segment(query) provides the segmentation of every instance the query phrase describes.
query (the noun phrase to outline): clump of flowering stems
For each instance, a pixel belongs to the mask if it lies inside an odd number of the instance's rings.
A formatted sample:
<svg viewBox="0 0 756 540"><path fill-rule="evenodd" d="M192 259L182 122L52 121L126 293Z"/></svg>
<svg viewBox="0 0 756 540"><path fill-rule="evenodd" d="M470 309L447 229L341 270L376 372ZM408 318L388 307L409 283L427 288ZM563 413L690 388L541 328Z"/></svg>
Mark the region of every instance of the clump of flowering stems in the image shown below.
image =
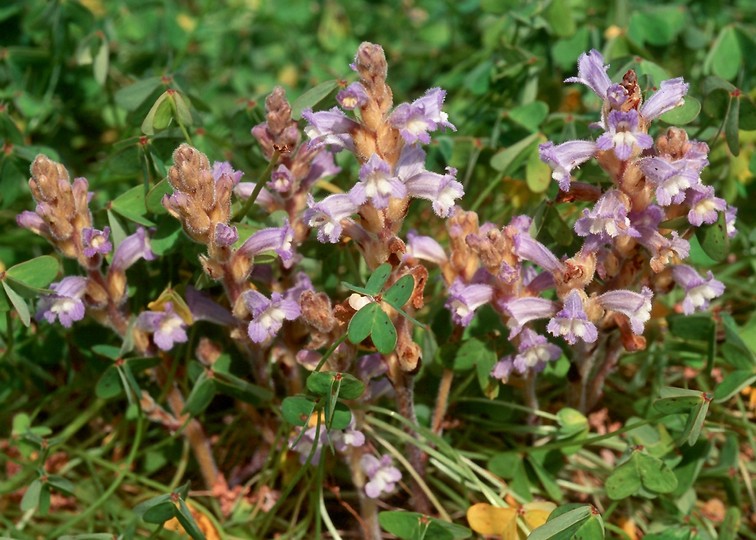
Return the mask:
<svg viewBox="0 0 756 540"><path fill-rule="evenodd" d="M525 376L527 402L536 409L535 374L562 355L552 338L562 339L581 378L572 401L582 410L593 408L602 393L603 381L616 364L623 350L636 351L645 348L644 329L651 317L653 298L669 293L676 284L685 294L681 310L686 314L708 307L710 301L723 293L724 286L709 273L704 277L684 262L690 251L688 239L697 227L716 222L721 212L725 214L728 234L734 235L735 210L715 195L713 188L704 184L700 175L707 163L707 144L689 140L684 129L668 128L654 139L648 133L653 120L681 104L689 86L680 78L662 81L657 91L644 100L632 69L617 84L610 81L601 54L594 50L579 57L579 75L566 80L586 84L602 101L601 119L595 126L604 132L595 140L572 140L556 145L549 141L540 146L540 158L550 166L564 202L589 203L573 227L584 242L573 256L559 258L533 236L531 218L519 215L502 228L491 223L479 224L477 214L459 211L446 223L451 243L450 256L430 237L413 236L407 250L413 257L438 263L448 286L447 306L455 323L463 327L469 325L477 308L488 303L501 315L515 349L496 364L491 375L506 382L515 374ZM599 185L573 181L571 171L588 160L595 160L609 179ZM547 320L545 327L536 321Z"/></svg>

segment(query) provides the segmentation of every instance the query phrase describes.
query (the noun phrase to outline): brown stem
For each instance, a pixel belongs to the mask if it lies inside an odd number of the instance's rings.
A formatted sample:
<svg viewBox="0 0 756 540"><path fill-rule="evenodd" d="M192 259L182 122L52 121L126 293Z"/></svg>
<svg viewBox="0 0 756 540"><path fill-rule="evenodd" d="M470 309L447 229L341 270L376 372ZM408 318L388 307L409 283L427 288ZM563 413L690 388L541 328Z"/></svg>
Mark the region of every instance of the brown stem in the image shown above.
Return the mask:
<svg viewBox="0 0 756 540"><path fill-rule="evenodd" d="M621 340L615 339L608 343L605 354L601 362L595 375L590 378L587 385L585 396L585 410L589 411L596 405L603 394L604 383L607 377L616 366L623 351Z"/></svg>
<svg viewBox="0 0 756 540"><path fill-rule="evenodd" d="M449 395L454 376L453 370L445 369L440 382L431 424L432 431L436 434L440 435L442 431L443 420L445 416L448 404Z"/></svg>
<svg viewBox="0 0 756 540"><path fill-rule="evenodd" d="M397 367L393 370L392 377L396 398L398 411L413 424L417 424L417 420L414 405L414 377ZM431 511L431 504L424 492L413 478L412 482L412 504L415 510L428 515ZM408 460L420 477L424 477L425 469L423 453L415 444L407 443L406 448ZM411 427L405 427L405 432L414 437L417 435Z"/></svg>

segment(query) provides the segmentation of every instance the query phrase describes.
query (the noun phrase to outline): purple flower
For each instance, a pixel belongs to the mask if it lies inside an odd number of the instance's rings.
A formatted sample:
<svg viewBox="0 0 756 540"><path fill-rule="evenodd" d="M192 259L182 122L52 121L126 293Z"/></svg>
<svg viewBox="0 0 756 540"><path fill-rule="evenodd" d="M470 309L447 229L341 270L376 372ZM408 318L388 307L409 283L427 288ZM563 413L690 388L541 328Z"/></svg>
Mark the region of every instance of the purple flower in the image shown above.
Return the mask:
<svg viewBox="0 0 756 540"><path fill-rule="evenodd" d="M557 337L561 336L572 346L580 339L587 343L591 343L595 342L598 336L597 329L593 323L589 321L584 310L583 302L583 298L580 291L573 289L564 299L563 309L556 314L549 322L547 326L548 332Z"/></svg>
<svg viewBox="0 0 756 540"><path fill-rule="evenodd" d="M597 149L596 143L590 141L576 140L568 141L557 146L553 142L549 141L540 145L539 150L540 159L549 165L553 170L552 177L558 184L560 189L566 192L570 190L571 177L570 172L581 164L595 156Z"/></svg>
<svg viewBox="0 0 756 540"><path fill-rule="evenodd" d="M574 229L577 234L582 237L589 237L593 244L599 244L607 242L612 238L622 235L636 237L640 234L633 228L627 215L629 203L628 197L618 190L612 188L600 198L592 209L583 209L583 216L576 221Z"/></svg>
<svg viewBox="0 0 756 540"><path fill-rule="evenodd" d="M613 311L624 314L628 317L632 331L637 335L642 335L644 330L645 323L649 320L652 306L651 301L653 294L651 290L647 287L643 287L642 292L638 293L626 290L609 291L597 297L596 300L604 309Z"/></svg>
<svg viewBox="0 0 756 540"><path fill-rule="evenodd" d="M536 371L540 371L545 367L547 362L556 360L561 356L562 352L559 347L549 342L545 336L540 335L528 328L524 328L520 335L520 340L518 346L518 353L514 358L512 362L512 366L518 373L523 374L529 369Z"/></svg>
<svg viewBox="0 0 756 540"><path fill-rule="evenodd" d="M302 112L302 116L309 124L304 128L305 134L310 138L310 147L317 148L325 145L329 145L338 150L343 149L354 150L354 144L351 133L359 127L359 124L349 118L340 110L336 106L328 111L313 112L312 109L306 109Z"/></svg>
<svg viewBox="0 0 756 540"><path fill-rule="evenodd" d="M409 231L407 235L406 255L417 259L429 261L439 265L443 264L448 260L447 256L442 247L433 237L417 235L414 231Z"/></svg>
<svg viewBox="0 0 756 540"><path fill-rule="evenodd" d="M149 240L143 227L139 227L135 233L125 238L116 248L109 268L113 271L124 271L134 264L140 259L151 261L156 259L156 255L152 252Z"/></svg>
<svg viewBox="0 0 756 540"><path fill-rule="evenodd" d="M690 161L684 158L672 161L659 157L650 157L639 160L637 164L651 184L656 186L656 198L658 203L663 206L681 203L685 197L685 190L700 184L700 171L708 163L705 159Z"/></svg>
<svg viewBox="0 0 756 540"><path fill-rule="evenodd" d="M474 315L476 309L485 304L490 302L493 296L493 290L491 286L484 284L464 284L460 279L456 279L449 288L449 296L445 305L452 312L452 320L457 324L465 327L469 325Z"/></svg>
<svg viewBox="0 0 756 540"><path fill-rule="evenodd" d="M294 253L292 245L294 232L287 219L282 226L262 229L251 235L239 248L237 253L252 259L257 255L267 251L274 251L281 259L287 269L293 261Z"/></svg>
<svg viewBox="0 0 756 540"><path fill-rule="evenodd" d="M292 173L285 165L281 164L277 168L271 175L271 180L266 184L268 188L279 193L285 193L291 190L294 179Z"/></svg>
<svg viewBox="0 0 756 540"><path fill-rule="evenodd" d="M347 452L350 447L360 447L364 445L365 441L365 437L363 433L355 428L355 422L354 417L352 417L348 426L343 430L331 430L328 434L335 450L342 453Z"/></svg>
<svg viewBox="0 0 756 540"><path fill-rule="evenodd" d="M360 181L350 190L349 195L356 205L362 205L369 199L374 207L378 209L387 208L390 197L402 199L407 196L407 189L402 182L391 174L391 170L388 164L376 154L373 154L367 162L361 167L359 175Z"/></svg>
<svg viewBox="0 0 756 540"><path fill-rule="evenodd" d="M680 237L676 231L672 231L671 238L667 238L658 232L659 225L664 218L664 210L657 205L651 205L642 212L630 214L630 219L636 229L641 234L636 240L653 254L649 264L655 272L661 271L669 262L671 258L676 257L684 260L689 255L690 245L688 241Z"/></svg>
<svg viewBox="0 0 756 540"><path fill-rule="evenodd" d="M464 189L461 183L455 180L457 170L447 166L447 174L443 175L427 171L416 175L406 181L406 186L408 191L411 196L432 201L432 206L434 211L439 217L446 218L452 214L454 207L455 201L464 195Z"/></svg>
<svg viewBox="0 0 756 540"><path fill-rule="evenodd" d="M164 351L172 349L175 343L184 343L188 341L188 337L186 331L186 323L174 310L172 302L165 302L163 311L144 311L137 317L136 326L144 331L153 333L153 339L158 348Z"/></svg>
<svg viewBox="0 0 756 540"><path fill-rule="evenodd" d="M209 296L191 286L187 286L185 296L186 303L194 320L205 320L219 325L228 326L233 326L236 322L230 311L216 302Z"/></svg>
<svg viewBox="0 0 756 540"><path fill-rule="evenodd" d="M677 265L672 268L673 277L676 283L685 289L686 294L682 304L683 312L687 315L691 314L697 310L703 310L708 308L710 300L718 297L723 293L725 288L723 283L715 279L711 271L708 270L706 280L702 277L691 267L687 265Z"/></svg>
<svg viewBox="0 0 756 540"><path fill-rule="evenodd" d="M604 65L604 58L599 52L594 49L586 53L581 54L578 60L578 76L565 79L565 83L582 83L589 87L600 99L605 100L607 96L607 91L612 83L607 74L608 65Z"/></svg>
<svg viewBox="0 0 756 540"><path fill-rule="evenodd" d="M434 88L427 91L425 95L410 104L404 103L397 106L388 119L389 124L400 131L401 136L407 144L413 144L419 141L424 144L430 144L430 138L428 132L446 127L456 131L455 126L448 122L448 115L441 110L446 92L439 88Z"/></svg>
<svg viewBox="0 0 756 540"><path fill-rule="evenodd" d="M737 233L737 228L736 230L735 225L737 214L737 208L733 206L728 204L725 211L726 229L727 234L730 238L734 237Z"/></svg>
<svg viewBox="0 0 756 540"><path fill-rule="evenodd" d="M490 374L492 377L500 380L505 383L508 381L514 366L513 365L513 359L511 355L508 355L501 358L493 367Z"/></svg>
<svg viewBox="0 0 756 540"><path fill-rule="evenodd" d="M520 233L515 236L514 241L514 253L521 259L532 262L543 268L552 274L563 271L563 265L551 251L546 246L534 239L527 233Z"/></svg>
<svg viewBox="0 0 756 540"><path fill-rule="evenodd" d="M368 95L363 85L358 82L354 82L337 94L336 99L341 107L346 110L354 110L362 107L368 102Z"/></svg>
<svg viewBox="0 0 756 540"><path fill-rule="evenodd" d="M300 190L306 190L313 184L320 179L338 174L342 169L336 165L334 158L334 154L324 149L317 152L310 163L309 171L305 177L300 182Z"/></svg>
<svg viewBox="0 0 756 540"><path fill-rule="evenodd" d="M230 177L234 186L236 186L240 181L245 172L234 170L229 162L225 161L217 161L213 163L212 170L213 179L217 182L222 176L226 176Z"/></svg>
<svg viewBox="0 0 756 540"><path fill-rule="evenodd" d="M238 239L237 227L218 222L216 225L214 232L214 242L216 245L225 247L233 245Z"/></svg>
<svg viewBox="0 0 756 540"><path fill-rule="evenodd" d="M39 235L46 236L50 236L50 230L48 225L38 213L30 211L24 211L16 216L17 224L21 227L29 230Z"/></svg>
<svg viewBox="0 0 756 540"><path fill-rule="evenodd" d="M358 212L358 208L351 198L348 194L336 194L330 195L317 204L309 193L307 202L308 208L303 215L303 221L309 226L317 230L317 236L319 241L323 243L337 243L340 239L342 232L342 226L341 221Z"/></svg>
<svg viewBox="0 0 756 540"><path fill-rule="evenodd" d="M253 343L262 343L276 335L281 328L284 320L294 320L300 316L300 308L298 303L285 297L279 293L274 292L269 299L259 292L254 290L248 290L241 294L246 306L252 317L248 327L248 334Z"/></svg>
<svg viewBox="0 0 756 540"><path fill-rule="evenodd" d="M683 78L676 78L661 82L659 90L644 102L640 110L640 114L646 121L650 121L684 103L684 97L687 93L689 85L684 82Z"/></svg>
<svg viewBox="0 0 756 540"><path fill-rule="evenodd" d="M234 187L233 192L236 196L243 200L248 199L254 191L256 187L256 183L250 182L241 182ZM272 194L266 188L262 188L257 197L254 204L264 207L268 207L275 203L276 200Z"/></svg>
<svg viewBox="0 0 756 540"><path fill-rule="evenodd" d="M39 307L35 317L39 320L43 318L52 324L57 319L64 328L70 328L73 323L84 318L85 314L85 308L82 298L86 291L87 279L80 276L69 276L64 278L59 282L51 284L50 288L55 293L42 296L39 302Z"/></svg>
<svg viewBox="0 0 756 540"><path fill-rule="evenodd" d="M379 498L383 492L387 494L394 490L396 483L400 481L402 477L401 471L393 466L393 461L390 455L381 456L380 460L371 454L365 454L361 457L360 464L362 469L369 479L365 486L365 492L369 498Z"/></svg>
<svg viewBox="0 0 756 540"><path fill-rule="evenodd" d="M525 324L534 320L552 317L557 311L557 303L546 299L535 297L524 297L511 300L504 305L504 310L509 314L511 318L506 324L511 328L509 338L512 339L522 331Z"/></svg>
<svg viewBox="0 0 756 540"><path fill-rule="evenodd" d="M102 231L89 227L82 229L82 238L83 252L85 257L89 258L93 257L97 254L106 255L112 250L112 244L109 240L110 231L110 227L106 226Z"/></svg>
<svg viewBox="0 0 756 540"><path fill-rule="evenodd" d="M653 138L649 135L639 130L639 116L636 110L632 109L625 112L616 110L610 111L608 115L608 130L597 139L596 144L598 148L605 151L613 148L617 158L624 161L630 158L635 147L642 149L647 149L653 147Z"/></svg>
<svg viewBox="0 0 756 540"><path fill-rule="evenodd" d="M687 191L686 202L689 206L690 210L687 216L690 223L695 226L700 226L704 223L708 224L712 224L716 222L720 211L726 211L727 206L724 200L714 196L714 188L710 186L699 185L694 188Z"/></svg>

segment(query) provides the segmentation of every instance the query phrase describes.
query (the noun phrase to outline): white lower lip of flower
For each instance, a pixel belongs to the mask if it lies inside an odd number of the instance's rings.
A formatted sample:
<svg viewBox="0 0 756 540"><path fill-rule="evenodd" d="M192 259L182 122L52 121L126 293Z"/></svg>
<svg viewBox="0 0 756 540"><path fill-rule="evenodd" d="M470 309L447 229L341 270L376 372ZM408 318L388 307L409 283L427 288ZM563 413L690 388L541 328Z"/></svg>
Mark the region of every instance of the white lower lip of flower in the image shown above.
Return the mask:
<svg viewBox="0 0 756 540"><path fill-rule="evenodd" d="M180 328L183 322L178 316L167 316L162 320L160 327L160 332L166 334L172 334L174 330Z"/></svg>
<svg viewBox="0 0 756 540"><path fill-rule="evenodd" d="M424 119L420 118L416 118L407 122L405 129L409 132L415 135L423 132L427 130L427 124Z"/></svg>
<svg viewBox="0 0 756 540"><path fill-rule="evenodd" d="M64 298L58 300L54 302L50 308L50 311L56 314L67 313L74 309L75 305L75 300L70 298Z"/></svg>

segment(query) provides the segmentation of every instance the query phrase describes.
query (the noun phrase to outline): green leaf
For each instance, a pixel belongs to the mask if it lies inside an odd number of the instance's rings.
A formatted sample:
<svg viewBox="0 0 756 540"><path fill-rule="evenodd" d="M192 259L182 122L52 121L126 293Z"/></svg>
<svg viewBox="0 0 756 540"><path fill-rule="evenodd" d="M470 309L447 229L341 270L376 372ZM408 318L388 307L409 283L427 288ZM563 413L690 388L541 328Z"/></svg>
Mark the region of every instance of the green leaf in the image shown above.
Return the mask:
<svg viewBox="0 0 756 540"><path fill-rule="evenodd" d="M273 392L266 388L248 382L230 373L221 373L215 370L214 378L217 391L236 398L244 402L256 405L270 402L273 397Z"/></svg>
<svg viewBox="0 0 756 540"><path fill-rule="evenodd" d="M174 516L175 506L171 501L171 493L156 496L143 502L134 507L134 512L143 519L151 523L162 523ZM146 514L156 508L160 508L160 510L156 510L150 517L154 517L156 521L151 521L145 517ZM163 506L167 503L174 509L172 510L166 510ZM161 512L168 517L158 520L157 519L161 517Z"/></svg>
<svg viewBox="0 0 756 540"><path fill-rule="evenodd" d="M562 491L551 474L546 470L533 453L531 453L526 457L527 463L531 466L537 477L547 494L549 499L560 504L563 499Z"/></svg>
<svg viewBox="0 0 756 540"><path fill-rule="evenodd" d="M601 540L605 538L605 530L602 517L597 513L587 519L572 535L571 540Z"/></svg>
<svg viewBox="0 0 756 540"><path fill-rule="evenodd" d="M102 399L111 399L121 394L123 390L121 382L121 377L116 366L112 365L105 370L96 385L95 390L96 396Z"/></svg>
<svg viewBox="0 0 756 540"><path fill-rule="evenodd" d="M71 495L74 493L74 484L70 481L63 477L59 475L51 475L53 474L47 476L47 484L51 486L57 490L63 493Z"/></svg>
<svg viewBox="0 0 756 540"><path fill-rule="evenodd" d="M548 105L541 101L535 101L525 105L519 106L508 111L508 117L513 121L525 128L530 132L536 132L541 124L546 118L548 114Z"/></svg>
<svg viewBox="0 0 756 540"><path fill-rule="evenodd" d="M351 422L352 416L350 409L344 404L338 401L333 408L332 415L326 427L329 429L340 430L346 429Z"/></svg>
<svg viewBox="0 0 756 540"><path fill-rule="evenodd" d="M29 308L25 300L16 292L11 287L6 281L2 281L3 288L8 298L15 309L22 323L27 327L30 325L31 318Z"/></svg>
<svg viewBox="0 0 756 540"><path fill-rule="evenodd" d="M99 355L100 355L115 361L121 357L121 352L119 347L109 345L99 344L92 347L92 351Z"/></svg>
<svg viewBox="0 0 756 540"><path fill-rule="evenodd" d="M333 372L312 372L307 379L306 385L308 389L316 395L325 396L330 394L332 386L336 380L340 381L339 397L345 399L357 399L362 395L365 389L365 385L355 377L347 373Z"/></svg>
<svg viewBox="0 0 756 540"><path fill-rule="evenodd" d="M701 102L692 96L685 96L684 104L669 111L663 114L659 118L660 120L668 124L675 125L682 125L690 123L697 118L701 110Z"/></svg>
<svg viewBox="0 0 756 540"><path fill-rule="evenodd" d="M100 86L104 86L107 79L109 64L109 45L106 39L102 39L93 63L93 76Z"/></svg>
<svg viewBox="0 0 756 540"><path fill-rule="evenodd" d="M542 161L539 154L538 147L534 147L526 163L526 171L525 175L527 187L534 193L542 193L546 191L550 185L552 180L552 170L550 166Z"/></svg>
<svg viewBox="0 0 756 540"><path fill-rule="evenodd" d="M699 391L669 387L662 387L660 394L660 399L653 402L653 407L663 413L668 414L672 414L686 412L690 412L692 408L701 403L705 398L705 394Z"/></svg>
<svg viewBox="0 0 756 540"><path fill-rule="evenodd" d="M331 92L339 86L339 81L335 79L321 83L312 88L297 98L291 105L292 111L291 115L293 120L300 120L302 111L305 109L313 107L328 96Z"/></svg>
<svg viewBox="0 0 756 540"><path fill-rule="evenodd" d="M210 403L214 397L216 392L216 387L214 379L209 376L207 372L203 372L196 382L191 392L187 398L182 414L188 413L193 416L201 414Z"/></svg>
<svg viewBox="0 0 756 540"><path fill-rule="evenodd" d="M735 540L737 537L738 531L740 527L742 517L740 509L736 506L729 506L725 514L725 518L720 530L718 540Z"/></svg>
<svg viewBox="0 0 756 540"><path fill-rule="evenodd" d="M384 530L403 540L418 540L422 538L429 540L462 540L468 538L472 535L472 531L468 528L441 520L415 512L397 511L385 511L379 513L378 519L381 526Z"/></svg>
<svg viewBox="0 0 756 540"><path fill-rule="evenodd" d="M456 372L462 372L470 370L475 366L479 358L486 356L495 356L492 350L490 350L486 344L477 338L470 338L462 343L462 344L457 350L451 367Z"/></svg>
<svg viewBox="0 0 756 540"><path fill-rule="evenodd" d="M731 26L727 26L721 30L716 40L710 50L704 62L704 72L711 73L726 80L734 80L743 62L741 49L735 28Z"/></svg>
<svg viewBox="0 0 756 540"><path fill-rule="evenodd" d="M168 94L174 106L175 117L182 126L190 126L193 124L193 120L187 100L179 91L174 91Z"/></svg>
<svg viewBox="0 0 756 540"><path fill-rule="evenodd" d="M677 486L677 478L669 467L661 459L636 451L632 457L636 464L643 487L652 492L657 493L669 493L675 490Z"/></svg>
<svg viewBox="0 0 756 540"><path fill-rule="evenodd" d="M129 220L150 228L156 224L145 217L147 210L145 204L145 188L142 186L135 186L113 200L110 206L117 213Z"/></svg>
<svg viewBox="0 0 756 540"><path fill-rule="evenodd" d="M589 429L588 419L578 410L568 407L563 407L557 414L557 420L560 424L559 433L559 438L568 438L580 433L587 433Z"/></svg>
<svg viewBox="0 0 756 540"><path fill-rule="evenodd" d="M624 499L634 494L640 489L641 485L640 475L632 458L630 460L616 468L607 479L604 486L608 497L613 500L619 500Z"/></svg>
<svg viewBox="0 0 756 540"><path fill-rule="evenodd" d="M687 443L691 446L695 444L698 439L706 417L711 400L711 396L707 393L707 399L701 401L690 414L682 435L682 438L687 440Z"/></svg>
<svg viewBox="0 0 756 540"><path fill-rule="evenodd" d="M738 156L740 148L739 132L740 100L735 98L731 95L728 109L724 124L725 136L728 148L734 156Z"/></svg>
<svg viewBox="0 0 756 540"><path fill-rule="evenodd" d="M368 294L372 296L376 295L381 292L392 270L392 266L388 263L383 263L372 273L367 282L365 288Z"/></svg>
<svg viewBox="0 0 756 540"><path fill-rule="evenodd" d="M348 326L348 337L351 342L355 344L359 344L371 334L373 327L373 322L376 316L375 311L382 311L377 303L371 302L360 309L351 319Z"/></svg>
<svg viewBox="0 0 756 540"><path fill-rule="evenodd" d="M175 517L177 513L177 509L175 505L172 501L168 500L151 507L142 514L142 518L146 523L162 524L166 521Z"/></svg>
<svg viewBox="0 0 756 540"><path fill-rule="evenodd" d="M570 3L566 0L552 0L544 11L544 17L549 24L554 34L559 37L567 37L573 35L576 30L576 25L573 17Z"/></svg>
<svg viewBox="0 0 756 540"><path fill-rule="evenodd" d="M291 396L284 399L282 403L282 415L287 422L295 426L303 426L307 424L316 407L316 403L310 398L303 396Z"/></svg>
<svg viewBox="0 0 756 540"><path fill-rule="evenodd" d="M46 288L57 276L60 268L58 261L55 257L44 255L15 265L6 271L6 277L29 288L36 289Z"/></svg>
<svg viewBox="0 0 756 540"><path fill-rule="evenodd" d="M711 320L711 316L707 314L690 316L680 315L670 315L667 319L671 333L675 336L683 339L709 341L714 334L715 330L714 322Z"/></svg>
<svg viewBox="0 0 756 540"><path fill-rule="evenodd" d="M161 86L162 77L151 77L136 82L117 91L115 95L115 100L118 105L128 111L134 111L147 100L153 92Z"/></svg>
<svg viewBox="0 0 756 540"><path fill-rule="evenodd" d="M717 386L714 393L714 401L718 403L725 402L738 393L744 388L756 382L756 373L752 370L736 370L726 376Z"/></svg>
<svg viewBox="0 0 756 540"><path fill-rule="evenodd" d="M383 300L396 309L400 309L404 306L411 296L415 286L415 281L413 275L407 274L395 282L382 297Z"/></svg>
<svg viewBox="0 0 756 540"><path fill-rule="evenodd" d="M195 540L204 540L205 536L199 528L189 508L182 497L178 501L179 505L175 516L188 535Z"/></svg>
<svg viewBox="0 0 756 540"><path fill-rule="evenodd" d="M145 206L147 211L154 214L164 214L168 212L162 204L163 196L173 194L173 188L167 180L168 179L163 179L150 189L145 199Z"/></svg>
<svg viewBox="0 0 756 540"><path fill-rule="evenodd" d="M555 515L558 509L554 510L544 525L533 530L528 537L529 540L568 540L576 530L587 520L593 515L594 509L590 506L580 506L563 513Z"/></svg>
<svg viewBox="0 0 756 540"><path fill-rule="evenodd" d="M158 97L146 116L141 126L142 132L146 135L154 135L156 131L161 131L168 127L173 116L173 112L171 102L166 91Z"/></svg>
<svg viewBox="0 0 756 540"><path fill-rule="evenodd" d="M541 136L539 133L534 133L506 148L499 151L491 158L490 164L492 168L504 174L510 174L514 171L512 165L518 161L518 158L525 154L530 149L531 145L535 144Z"/></svg>
<svg viewBox="0 0 756 540"><path fill-rule="evenodd" d="M729 253L729 239L726 230L725 214L721 212L716 223L710 225L704 224L696 229L696 236L704 252L715 261L720 262L724 260Z"/></svg>
<svg viewBox="0 0 756 540"><path fill-rule="evenodd" d="M20 508L23 512L27 512L38 507L40 500L40 494L43 486L40 480L36 479L27 487L26 493L25 492L20 504Z"/></svg>
<svg viewBox="0 0 756 540"><path fill-rule="evenodd" d="M396 329L386 313L376 304L378 308L375 313L375 318L373 324L371 335L372 340L377 350L383 354L388 354L392 352L396 346L397 338Z"/></svg>

